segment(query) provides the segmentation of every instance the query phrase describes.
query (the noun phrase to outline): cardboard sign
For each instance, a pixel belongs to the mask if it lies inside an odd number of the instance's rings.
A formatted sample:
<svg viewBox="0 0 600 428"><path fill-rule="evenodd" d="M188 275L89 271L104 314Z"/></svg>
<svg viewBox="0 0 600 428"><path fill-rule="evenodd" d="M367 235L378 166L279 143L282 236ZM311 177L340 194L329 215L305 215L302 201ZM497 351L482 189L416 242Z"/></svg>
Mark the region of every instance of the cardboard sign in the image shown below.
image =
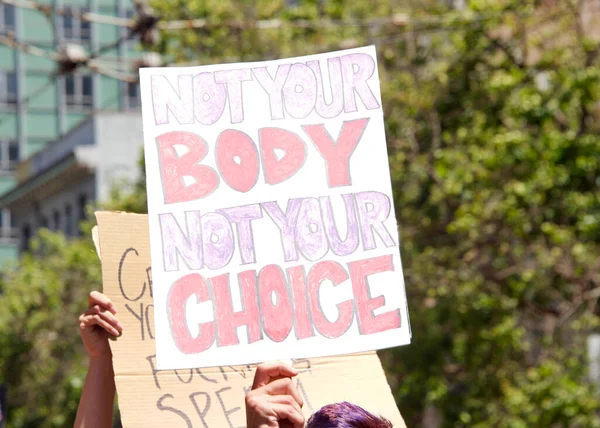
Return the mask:
<svg viewBox="0 0 600 428"><path fill-rule="evenodd" d="M140 70L147 178L152 268L156 285L154 292L158 368L169 369L260 362L268 358L293 358L343 354L408 344L410 333L388 163L375 50L371 47L306 57L265 62L185 68L145 68Z"/></svg>
<svg viewBox="0 0 600 428"><path fill-rule="evenodd" d="M102 261L104 292L116 305L118 318L125 328L121 337L111 342L111 346L120 411L124 427L201 427L206 428L245 427L244 395L251 387L255 366L222 366L212 368L157 371L152 294L156 283L152 281L147 215L97 213L98 227L95 242ZM346 401L354 403L376 414L380 414L391 420L396 428L405 426L395 403L377 355L371 352L342 357L294 360L294 366L301 372L296 379L297 386L305 401L304 411L307 417L325 404Z"/></svg>

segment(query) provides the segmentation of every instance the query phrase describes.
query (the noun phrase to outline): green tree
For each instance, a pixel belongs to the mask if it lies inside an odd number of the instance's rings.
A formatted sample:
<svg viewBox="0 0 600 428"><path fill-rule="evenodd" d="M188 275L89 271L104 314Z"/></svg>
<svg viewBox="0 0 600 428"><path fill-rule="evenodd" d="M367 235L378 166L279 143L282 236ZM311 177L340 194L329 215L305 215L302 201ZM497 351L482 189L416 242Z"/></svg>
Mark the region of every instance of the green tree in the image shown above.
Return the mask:
<svg viewBox="0 0 600 428"><path fill-rule="evenodd" d="M9 410L7 416L10 427L61 427L72 426L85 375L86 354L79 338L77 318L87 303L87 296L92 289L99 289L101 282L100 264L90 238L67 241L62 235L44 230L32 242L32 252L23 256L16 266L7 270L0 285L0 382L7 384Z"/></svg>
<svg viewBox="0 0 600 428"><path fill-rule="evenodd" d="M140 156L139 164L138 179L133 182L125 182L113 187L111 193L109 201L104 204L103 209L114 211L121 211L135 213L147 213L146 174L143 152Z"/></svg>
<svg viewBox="0 0 600 428"><path fill-rule="evenodd" d="M413 345L382 353L402 411L410 425L422 423L426 409L436 409L445 426L600 426L599 400L586 379L585 339L598 326L600 207L598 187L600 142L597 122L599 94L598 41L587 37L583 1L550 2L505 0L471 0L463 10L450 10L438 2L329 1L296 1L297 7L285 7L283 2L181 1L178 8L163 2L154 2L159 13L170 20L202 15L208 20L205 29L164 32L161 51L181 61L211 63L297 55L373 43L378 47L387 135L414 340ZM253 25L254 19L271 19L281 24L266 28ZM409 11L408 22L397 13ZM587 29L599 24L596 18Z"/></svg>
<svg viewBox="0 0 600 428"><path fill-rule="evenodd" d="M600 426L598 395L586 381L585 340L598 325L600 209L599 191L600 151L599 128L592 115L598 109L599 91L598 42L586 38L578 10L567 5L546 11L536 10L531 2L499 2L471 2L472 12L493 18L476 20L462 31L447 33L448 42L437 42L444 55L440 61L430 57L409 73L388 81L387 94L397 93L398 102L388 109L389 137L397 136L391 157L398 212L415 344L389 353L387 363L397 374L397 395L404 414L417 422L425 405L433 404L441 411L446 425L483 426ZM417 59L421 50L416 43Z"/></svg>

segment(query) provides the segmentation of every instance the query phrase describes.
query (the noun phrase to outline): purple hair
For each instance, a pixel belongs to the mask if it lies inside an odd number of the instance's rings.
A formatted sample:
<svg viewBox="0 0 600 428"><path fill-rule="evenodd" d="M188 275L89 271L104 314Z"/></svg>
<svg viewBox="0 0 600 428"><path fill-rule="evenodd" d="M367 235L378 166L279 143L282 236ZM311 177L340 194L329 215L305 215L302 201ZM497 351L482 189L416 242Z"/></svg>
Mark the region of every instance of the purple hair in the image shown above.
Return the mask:
<svg viewBox="0 0 600 428"><path fill-rule="evenodd" d="M325 406L311 416L305 428L393 428L392 422L382 417L376 416L356 405L346 402L342 402Z"/></svg>

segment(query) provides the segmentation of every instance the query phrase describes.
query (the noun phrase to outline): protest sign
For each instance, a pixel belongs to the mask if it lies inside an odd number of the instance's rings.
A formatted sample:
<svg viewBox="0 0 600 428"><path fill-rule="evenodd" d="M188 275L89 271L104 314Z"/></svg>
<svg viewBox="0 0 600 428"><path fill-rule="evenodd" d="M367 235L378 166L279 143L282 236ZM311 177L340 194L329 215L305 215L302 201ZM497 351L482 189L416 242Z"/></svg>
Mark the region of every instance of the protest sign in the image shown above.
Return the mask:
<svg viewBox="0 0 600 428"><path fill-rule="evenodd" d="M156 286L154 292L158 368L169 369L259 362L267 358L315 357L371 350L410 343L410 332L389 171L375 49L370 47L306 57L264 62L194 67L145 68L140 70L147 180L152 269Z"/></svg>
<svg viewBox="0 0 600 428"><path fill-rule="evenodd" d="M155 285L150 266L150 257L147 216L141 215L102 212L97 214L98 228L93 231L97 250L102 259L103 291L116 305L118 317L124 328L122 336L110 342L111 346L121 419L125 428L138 427L201 427L206 428L245 427L244 396L251 386L255 369L253 365L237 366L221 366L211 368L158 371L156 365L155 333L153 327L154 306L152 296ZM323 405L343 401L352 402L372 412L387 417L398 428L405 427L376 354L372 352L339 357L294 360L294 365L300 372L295 382L305 402L304 412L307 417Z"/></svg>

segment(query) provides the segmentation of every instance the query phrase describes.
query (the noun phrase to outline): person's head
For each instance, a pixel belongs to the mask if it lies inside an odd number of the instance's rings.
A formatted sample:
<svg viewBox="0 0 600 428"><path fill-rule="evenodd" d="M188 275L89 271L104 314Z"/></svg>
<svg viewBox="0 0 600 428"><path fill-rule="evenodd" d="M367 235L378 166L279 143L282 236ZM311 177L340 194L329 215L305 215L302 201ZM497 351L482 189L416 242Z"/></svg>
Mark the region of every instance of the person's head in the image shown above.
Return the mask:
<svg viewBox="0 0 600 428"><path fill-rule="evenodd" d="M322 408L311 416L305 428L393 428L392 423L386 419L372 414L358 406L347 402L338 403L327 405Z"/></svg>

